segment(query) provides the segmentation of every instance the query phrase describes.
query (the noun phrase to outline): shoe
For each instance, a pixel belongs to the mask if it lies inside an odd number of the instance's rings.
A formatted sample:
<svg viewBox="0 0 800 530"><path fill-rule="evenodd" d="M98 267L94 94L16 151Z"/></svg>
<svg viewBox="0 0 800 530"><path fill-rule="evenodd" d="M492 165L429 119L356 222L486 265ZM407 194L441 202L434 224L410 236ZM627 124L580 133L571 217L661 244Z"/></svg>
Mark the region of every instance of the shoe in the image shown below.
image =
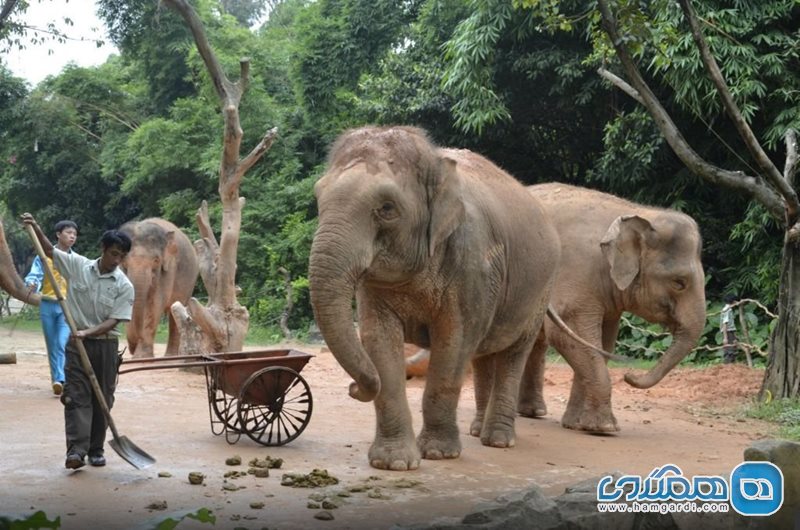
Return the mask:
<svg viewBox="0 0 800 530"><path fill-rule="evenodd" d="M62 394L63 390L63 383L58 381L52 383L52 388L54 395L59 396Z"/></svg>
<svg viewBox="0 0 800 530"><path fill-rule="evenodd" d="M106 460L103 454L97 454L93 455L89 454L89 465L96 467L101 467L106 465Z"/></svg>
<svg viewBox="0 0 800 530"><path fill-rule="evenodd" d="M65 463L65 468L74 470L80 468L85 465L84 457L81 456L76 453L71 453L67 455Z"/></svg>

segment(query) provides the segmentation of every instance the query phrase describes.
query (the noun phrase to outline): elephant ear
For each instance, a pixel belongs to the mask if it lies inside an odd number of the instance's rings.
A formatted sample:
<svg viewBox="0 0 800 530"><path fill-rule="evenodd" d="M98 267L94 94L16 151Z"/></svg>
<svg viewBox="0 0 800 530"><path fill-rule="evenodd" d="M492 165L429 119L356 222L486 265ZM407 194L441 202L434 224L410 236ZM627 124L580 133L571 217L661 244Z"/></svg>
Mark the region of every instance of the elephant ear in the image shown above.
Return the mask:
<svg viewBox="0 0 800 530"><path fill-rule="evenodd" d="M166 244L164 250L164 254L162 260L162 271L167 272L171 272L175 270L178 253L178 245L175 236L175 230L170 230L165 233Z"/></svg>
<svg viewBox="0 0 800 530"><path fill-rule="evenodd" d="M436 247L441 243L463 222L465 215L465 210L463 202L461 178L458 173L456 160L446 157L440 157L434 165L433 173L428 180L428 202L430 219L428 228L429 256L433 256Z"/></svg>
<svg viewBox="0 0 800 530"><path fill-rule="evenodd" d="M609 227L600 244L603 253L611 268L610 270L612 279L620 290L626 289L633 281L639 272L641 255L643 248L643 239L647 231L652 231L653 227L649 221L636 215L623 215L615 219Z"/></svg>

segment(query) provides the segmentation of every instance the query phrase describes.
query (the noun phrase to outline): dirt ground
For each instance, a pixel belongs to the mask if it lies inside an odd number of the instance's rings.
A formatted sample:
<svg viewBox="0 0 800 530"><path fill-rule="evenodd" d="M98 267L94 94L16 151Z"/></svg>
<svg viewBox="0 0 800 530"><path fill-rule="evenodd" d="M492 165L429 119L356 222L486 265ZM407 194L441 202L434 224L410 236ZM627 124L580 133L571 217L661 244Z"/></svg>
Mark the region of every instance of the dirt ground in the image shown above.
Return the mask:
<svg viewBox="0 0 800 530"><path fill-rule="evenodd" d="M569 394L571 371L563 362L548 367L545 392L550 414L544 419L517 418L517 447L506 449L487 448L467 433L474 411L472 382L465 383L458 412L464 452L458 460L423 461L418 471L390 472L370 468L366 455L374 433L374 407L347 397L349 378L332 357L315 346L295 346L315 355L301 373L311 387L314 403L309 426L296 440L282 447L265 447L243 438L233 446L210 431L204 376L175 369L121 374L113 416L120 432L157 459L156 466L138 471L107 447L107 467L64 470L63 406L51 393L43 339L40 333L0 330L0 353L17 352L17 364L0 365L0 514L27 514L41 509L51 518L61 516L61 529L72 530L91 528L118 529L151 528L164 519L207 508L217 517L214 527L186 518L177 528L269 529L318 528L343 529L380 528L429 522L441 517L461 516L501 495L537 484L556 496L568 485L617 470L642 475L668 462L680 466L685 474L727 474L739 462L749 442L769 435L769 425L735 414L758 390L763 372L740 365L722 365L704 370L676 369L658 387L643 391L628 387L622 379L626 369L614 369L613 405L622 431L614 436L595 436L562 429L558 422ZM308 473L323 468L340 483L320 490L281 486L282 473ZM283 459L283 466L266 477L224 478L229 471L247 471L247 461L268 456ZM407 392L417 432L421 425L421 401L424 379L410 379ZM319 493L341 504L329 510L333 520L315 519L321 509L307 507ZM205 484L198 486L188 483L189 472L205 473ZM243 466L227 466L226 458L240 455ZM348 497L337 495L351 489Z"/></svg>

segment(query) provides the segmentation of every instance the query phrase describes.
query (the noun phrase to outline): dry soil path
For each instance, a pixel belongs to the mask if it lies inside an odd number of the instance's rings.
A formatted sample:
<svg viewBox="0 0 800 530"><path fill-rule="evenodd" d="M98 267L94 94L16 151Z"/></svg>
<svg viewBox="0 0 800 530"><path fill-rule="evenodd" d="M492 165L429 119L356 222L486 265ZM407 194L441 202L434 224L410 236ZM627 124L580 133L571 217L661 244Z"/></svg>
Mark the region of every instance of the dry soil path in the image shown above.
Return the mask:
<svg viewBox="0 0 800 530"><path fill-rule="evenodd" d="M233 446L210 433L204 376L177 370L140 372L121 375L113 415L120 432L158 459L155 467L137 471L108 448L108 465L103 468L86 468L73 472L64 469L63 407L50 391L43 339L39 333L0 330L0 352L17 352L18 364L0 365L0 513L26 514L41 509L51 517L59 516L64 530L149 528L162 519L207 507L218 517L215 527L186 519L177 528L361 529L428 522L439 517L463 515L500 495L537 484L554 496L567 485L616 470L643 475L667 462L679 465L686 474L725 474L741 461L744 448L753 440L768 435L769 426L732 413L756 393L763 373L730 364L702 371L677 369L658 386L645 392L628 387L622 380L623 370L614 370L614 406L622 431L615 436L594 436L562 429L558 422L569 394L570 369L562 363L549 366L545 391L551 414L543 420L517 419L517 446L510 449L486 448L467 433L474 410L472 382L465 383L458 411L463 447L461 459L423 462L418 470L402 473L370 469L366 455L374 433L373 406L350 399L345 391L350 380L329 353L320 353L319 347L297 347L318 355L301 371L313 391L314 407L310 424L300 437L286 446L269 449L244 438ZM246 471L248 466L228 467L226 458L239 455L245 463L254 458L283 458L283 468L266 477L224 478L229 471ZM282 473L308 473L319 468L338 478L340 484L317 490L280 486ZM338 499L341 506L329 511L335 519L324 521L313 518L320 510L307 507L316 493ZM421 424L420 409L424 380L410 379L407 391L417 431ZM191 486L186 477L194 470L206 474L205 485ZM336 497L337 492L352 490L349 497ZM160 502L166 509L153 509Z"/></svg>

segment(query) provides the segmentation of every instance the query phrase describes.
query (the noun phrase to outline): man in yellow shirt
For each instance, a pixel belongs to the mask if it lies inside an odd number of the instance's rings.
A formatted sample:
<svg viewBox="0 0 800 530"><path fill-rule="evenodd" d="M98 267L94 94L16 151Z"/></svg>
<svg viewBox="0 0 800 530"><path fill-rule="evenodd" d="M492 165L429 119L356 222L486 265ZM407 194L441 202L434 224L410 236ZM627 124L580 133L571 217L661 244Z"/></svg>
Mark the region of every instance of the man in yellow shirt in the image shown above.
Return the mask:
<svg viewBox="0 0 800 530"><path fill-rule="evenodd" d="M32 293L41 291L42 299L39 311L47 348L53 394L58 395L62 393L65 380L65 348L70 335L70 330L60 305L57 300L54 289L49 280L45 275L41 260L37 255L32 264L30 272L25 278L25 282ZM56 247L65 252L70 252L77 238L77 224L70 220L62 220L55 224L55 231L57 240ZM47 258L49 266L53 272L63 297L67 297L67 282L53 267L52 259Z"/></svg>

